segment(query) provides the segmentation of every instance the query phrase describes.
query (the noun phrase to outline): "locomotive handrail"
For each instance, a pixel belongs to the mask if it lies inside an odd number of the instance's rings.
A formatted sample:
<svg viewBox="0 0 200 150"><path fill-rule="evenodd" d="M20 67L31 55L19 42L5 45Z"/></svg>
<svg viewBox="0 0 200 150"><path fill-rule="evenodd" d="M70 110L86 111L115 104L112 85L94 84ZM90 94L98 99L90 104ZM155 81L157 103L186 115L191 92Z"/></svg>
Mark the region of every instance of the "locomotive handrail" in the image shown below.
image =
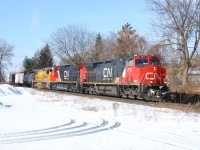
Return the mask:
<svg viewBox="0 0 200 150"><path fill-rule="evenodd" d="M145 74L144 73L139 81L140 84L141 82L142 81L143 82L144 81L145 77L144 79ZM143 80L142 80L142 79L143 79Z"/></svg>

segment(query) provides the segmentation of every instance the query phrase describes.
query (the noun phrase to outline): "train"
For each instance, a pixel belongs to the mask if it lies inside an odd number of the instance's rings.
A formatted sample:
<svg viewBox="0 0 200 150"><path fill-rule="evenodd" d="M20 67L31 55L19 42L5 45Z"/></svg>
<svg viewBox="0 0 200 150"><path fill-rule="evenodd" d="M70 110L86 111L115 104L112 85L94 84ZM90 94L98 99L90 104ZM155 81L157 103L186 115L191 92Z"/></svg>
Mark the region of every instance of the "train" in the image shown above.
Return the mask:
<svg viewBox="0 0 200 150"><path fill-rule="evenodd" d="M9 82L12 84L20 84L26 86L41 88L45 88L53 90L59 90L82 93L83 94L93 94L111 96L127 98L134 99L142 99L150 101L159 101L167 91L166 78L166 69L161 66L160 60L157 56L149 55L135 55L130 57L113 59L108 61L93 63L84 63L69 65L58 65L29 72L19 72L10 75Z"/></svg>

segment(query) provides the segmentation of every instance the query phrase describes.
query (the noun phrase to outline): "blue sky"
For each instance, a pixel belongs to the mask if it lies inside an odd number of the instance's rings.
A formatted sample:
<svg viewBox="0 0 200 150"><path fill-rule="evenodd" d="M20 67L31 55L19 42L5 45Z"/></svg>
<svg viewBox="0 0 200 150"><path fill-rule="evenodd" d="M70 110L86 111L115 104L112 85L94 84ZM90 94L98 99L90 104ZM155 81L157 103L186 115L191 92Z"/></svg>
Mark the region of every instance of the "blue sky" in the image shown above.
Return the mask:
<svg viewBox="0 0 200 150"><path fill-rule="evenodd" d="M152 16L147 7L144 0L135 1L133 0L125 0L121 1L113 0L69 0L31 0L27 1L23 0L1 0L0 5L0 38L6 40L9 44L13 44L15 46L14 50L15 56L13 59L14 66L20 66L25 56L32 57L36 50L44 46L45 41L49 39L50 35L57 30L57 28L69 25L70 24L74 24L86 26L89 31L93 31L104 35L109 34L110 31L116 31L120 30L122 25L126 23L130 23L134 29L136 29L139 34L144 35L151 31L151 25L150 25Z"/></svg>

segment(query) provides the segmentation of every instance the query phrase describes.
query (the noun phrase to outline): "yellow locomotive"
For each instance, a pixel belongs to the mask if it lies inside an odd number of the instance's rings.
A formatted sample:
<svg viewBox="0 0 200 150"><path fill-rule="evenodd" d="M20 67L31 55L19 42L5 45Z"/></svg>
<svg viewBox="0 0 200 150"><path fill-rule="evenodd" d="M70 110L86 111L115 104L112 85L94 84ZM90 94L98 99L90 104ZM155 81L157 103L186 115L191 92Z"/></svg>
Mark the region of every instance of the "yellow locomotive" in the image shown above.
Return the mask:
<svg viewBox="0 0 200 150"><path fill-rule="evenodd" d="M43 88L47 88L50 89L50 78L52 70L52 68L43 68L45 69L35 70L35 76L33 82L33 87Z"/></svg>

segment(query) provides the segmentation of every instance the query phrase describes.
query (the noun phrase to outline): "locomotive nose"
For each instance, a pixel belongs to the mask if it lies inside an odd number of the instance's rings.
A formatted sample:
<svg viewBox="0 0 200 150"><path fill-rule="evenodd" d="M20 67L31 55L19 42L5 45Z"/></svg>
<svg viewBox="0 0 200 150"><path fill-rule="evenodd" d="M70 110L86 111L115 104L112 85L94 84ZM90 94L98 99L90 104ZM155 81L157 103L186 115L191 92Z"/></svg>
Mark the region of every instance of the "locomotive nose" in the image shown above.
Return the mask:
<svg viewBox="0 0 200 150"><path fill-rule="evenodd" d="M155 65L153 65L148 68L150 69L147 69L147 71L145 75L146 83L149 84L158 84L161 82L157 81L160 79L159 74L160 76L159 71L159 67Z"/></svg>
<svg viewBox="0 0 200 150"><path fill-rule="evenodd" d="M146 82L149 84L158 84L159 83L158 79L159 81L159 77L157 73L158 72L152 71L154 72L147 72L146 75Z"/></svg>

